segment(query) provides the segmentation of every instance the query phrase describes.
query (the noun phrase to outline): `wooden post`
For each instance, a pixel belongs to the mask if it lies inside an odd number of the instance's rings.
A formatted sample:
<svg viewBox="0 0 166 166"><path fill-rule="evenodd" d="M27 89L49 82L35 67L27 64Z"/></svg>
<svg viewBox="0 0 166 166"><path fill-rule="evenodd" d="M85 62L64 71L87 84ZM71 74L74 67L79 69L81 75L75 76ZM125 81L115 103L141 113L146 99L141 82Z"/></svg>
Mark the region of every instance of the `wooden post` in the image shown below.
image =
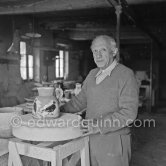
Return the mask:
<svg viewBox="0 0 166 166"><path fill-rule="evenodd" d="M154 94L152 94L153 90L153 48L152 50L153 46L152 40L151 39L150 46L150 95L149 93L150 97L150 100L149 103L150 101L149 106L149 110L148 110L150 114L152 111L152 105L153 101L152 103L153 97L152 95Z"/></svg>
<svg viewBox="0 0 166 166"><path fill-rule="evenodd" d="M120 18L122 10L122 6L121 5L117 5L116 7L115 5L116 13L115 11L117 18L116 33L116 39L118 51L117 57L117 61L121 60L120 59L120 22L121 16Z"/></svg>
<svg viewBox="0 0 166 166"><path fill-rule="evenodd" d="M9 153L10 151L9 156L8 165L11 166L12 166L12 164L15 166L23 166L22 163L20 156L18 152L18 150L15 142L9 142Z"/></svg>
<svg viewBox="0 0 166 166"><path fill-rule="evenodd" d="M89 137L85 137L84 140L85 145L81 151L81 166L90 166L89 157L89 147L88 142L89 144Z"/></svg>

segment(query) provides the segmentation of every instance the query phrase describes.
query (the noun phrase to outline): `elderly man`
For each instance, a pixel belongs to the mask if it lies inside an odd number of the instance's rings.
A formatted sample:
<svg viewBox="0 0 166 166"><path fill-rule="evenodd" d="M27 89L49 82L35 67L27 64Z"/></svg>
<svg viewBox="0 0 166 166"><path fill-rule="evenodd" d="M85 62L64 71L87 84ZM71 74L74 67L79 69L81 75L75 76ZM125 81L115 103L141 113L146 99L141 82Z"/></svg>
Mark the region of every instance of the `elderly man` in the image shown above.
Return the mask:
<svg viewBox="0 0 166 166"><path fill-rule="evenodd" d="M138 101L138 89L136 81L132 70L117 62L116 57L118 51L115 40L111 37L105 35L101 35L96 37L92 42L91 48L93 55L94 60L97 66L98 67L90 71L84 82L82 87L82 91L69 102L63 106L63 111L68 112L76 112L80 111L86 107L86 118L88 121L88 127L84 126L86 130L91 133L90 138L90 157L92 166L127 166L129 165L131 149L130 142L130 125L137 115Z"/></svg>

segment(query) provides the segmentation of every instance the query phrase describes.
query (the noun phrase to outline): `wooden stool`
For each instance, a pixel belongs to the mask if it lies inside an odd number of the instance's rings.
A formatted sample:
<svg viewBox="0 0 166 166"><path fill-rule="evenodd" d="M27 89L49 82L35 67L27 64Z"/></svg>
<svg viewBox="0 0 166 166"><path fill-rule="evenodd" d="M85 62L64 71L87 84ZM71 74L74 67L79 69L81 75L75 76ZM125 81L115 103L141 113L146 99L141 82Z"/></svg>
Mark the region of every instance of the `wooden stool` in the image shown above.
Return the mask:
<svg viewBox="0 0 166 166"><path fill-rule="evenodd" d="M75 165L78 160L79 154L81 158L81 166L90 166L89 161L89 137L87 136L88 137L83 137L68 141L58 142L41 142L35 145L33 141L33 143L26 142L17 138L9 141L9 153L8 166L23 166L20 156L21 155L22 155L33 158L42 160L45 162L50 162L52 166L62 166L62 160L65 159L65 166L75 166ZM66 158L71 155L73 155L72 156L69 161L64 158Z"/></svg>

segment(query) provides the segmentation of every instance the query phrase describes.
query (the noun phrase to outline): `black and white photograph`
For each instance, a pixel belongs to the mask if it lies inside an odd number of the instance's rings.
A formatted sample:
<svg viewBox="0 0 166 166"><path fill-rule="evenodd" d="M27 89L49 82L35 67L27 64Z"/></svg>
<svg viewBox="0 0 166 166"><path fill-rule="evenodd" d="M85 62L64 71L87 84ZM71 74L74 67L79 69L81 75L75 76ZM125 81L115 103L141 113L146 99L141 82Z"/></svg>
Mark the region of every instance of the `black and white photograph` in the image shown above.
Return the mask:
<svg viewBox="0 0 166 166"><path fill-rule="evenodd" d="M0 166L166 166L166 40L166 0L0 0Z"/></svg>

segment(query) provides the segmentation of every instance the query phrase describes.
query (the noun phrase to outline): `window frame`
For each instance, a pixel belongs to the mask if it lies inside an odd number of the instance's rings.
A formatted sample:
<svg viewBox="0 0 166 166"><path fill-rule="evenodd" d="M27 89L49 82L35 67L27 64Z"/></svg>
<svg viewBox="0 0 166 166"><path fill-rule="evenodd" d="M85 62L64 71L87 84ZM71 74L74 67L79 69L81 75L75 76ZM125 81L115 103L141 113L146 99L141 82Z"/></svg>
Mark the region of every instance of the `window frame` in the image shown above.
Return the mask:
<svg viewBox="0 0 166 166"><path fill-rule="evenodd" d="M20 43L20 71L21 77L24 81L29 80L33 80L34 78L34 58L33 54L30 54L29 50L28 52L28 48L30 48L30 46L29 46L27 41L21 40ZM24 43L25 45L25 51L23 54L21 48L21 43ZM22 55L25 56L25 62L22 63L26 63L25 64L23 67L21 63L22 57ZM32 64L29 63L29 60L31 56L32 58ZM30 67L32 71L32 77L30 77ZM25 74L26 75L22 74L22 70L24 70L25 68ZM25 79L24 77L25 75Z"/></svg>
<svg viewBox="0 0 166 166"><path fill-rule="evenodd" d="M69 51L60 49L58 52L60 54L56 55L55 60L55 78L58 79L66 79L68 75L69 61ZM58 68L57 66L58 63Z"/></svg>

